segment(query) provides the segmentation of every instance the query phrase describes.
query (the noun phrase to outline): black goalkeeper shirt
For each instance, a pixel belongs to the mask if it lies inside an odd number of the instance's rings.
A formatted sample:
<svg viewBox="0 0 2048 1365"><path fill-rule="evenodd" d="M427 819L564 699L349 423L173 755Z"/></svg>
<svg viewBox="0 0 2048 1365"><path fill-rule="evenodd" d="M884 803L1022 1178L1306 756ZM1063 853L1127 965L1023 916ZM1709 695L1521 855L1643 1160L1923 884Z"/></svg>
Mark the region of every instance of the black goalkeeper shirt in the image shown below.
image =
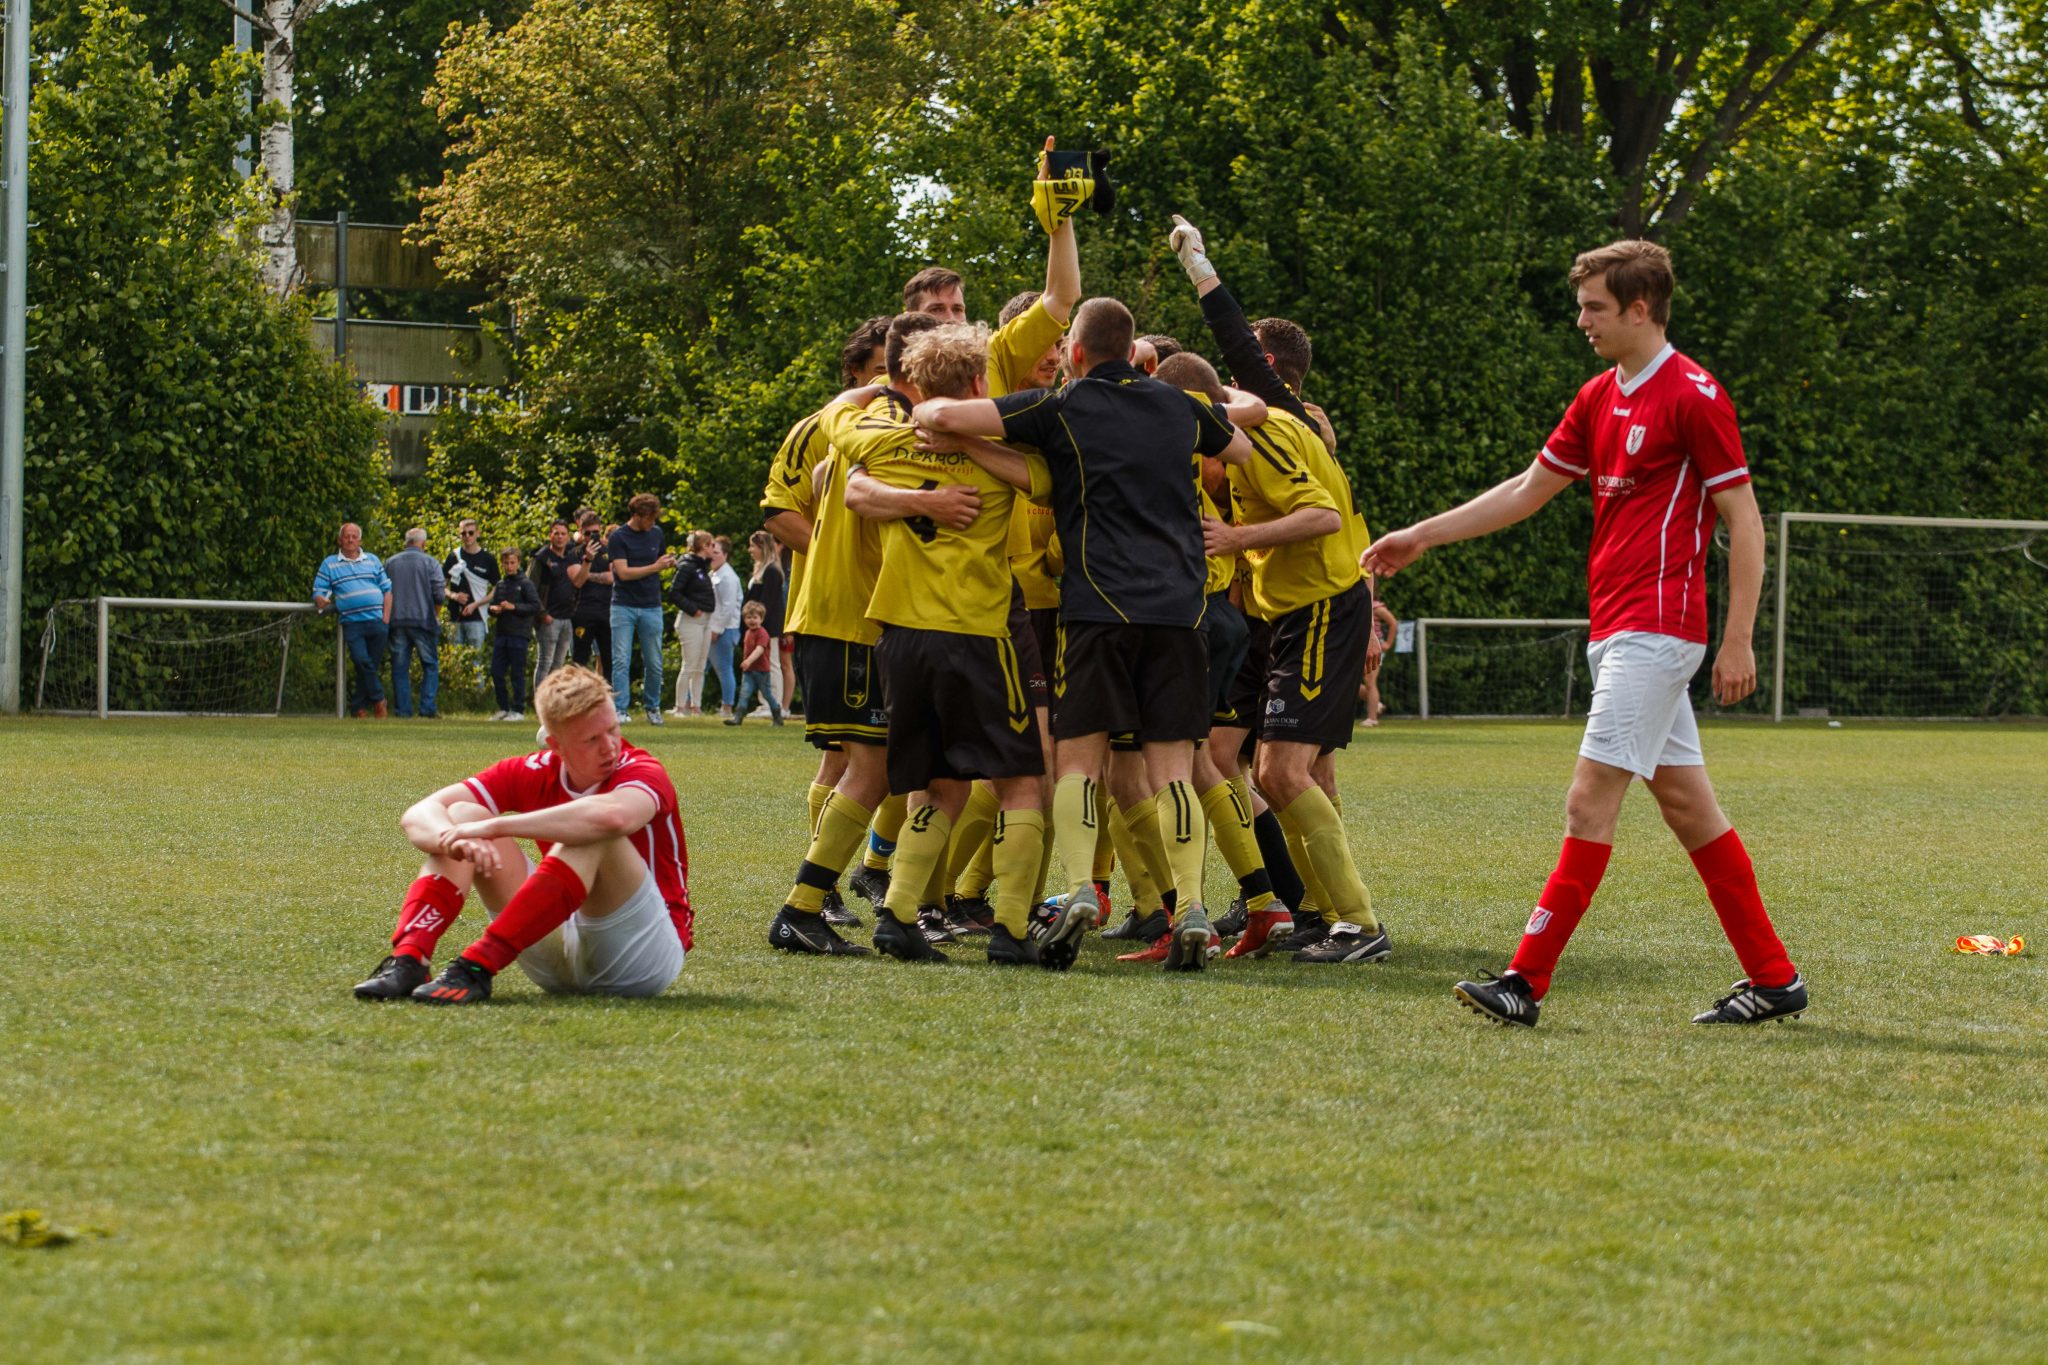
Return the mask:
<svg viewBox="0 0 2048 1365"><path fill-rule="evenodd" d="M1151 377L1124 361L1107 361L1057 389L1028 389L994 400L1004 420L1005 440L1033 446L1044 454L1052 476L1055 523L1065 559L1060 608L1062 620L1188 627L1200 625L1206 605L1206 565L1197 492L1198 457L1220 455L1236 432L1222 409Z"/></svg>

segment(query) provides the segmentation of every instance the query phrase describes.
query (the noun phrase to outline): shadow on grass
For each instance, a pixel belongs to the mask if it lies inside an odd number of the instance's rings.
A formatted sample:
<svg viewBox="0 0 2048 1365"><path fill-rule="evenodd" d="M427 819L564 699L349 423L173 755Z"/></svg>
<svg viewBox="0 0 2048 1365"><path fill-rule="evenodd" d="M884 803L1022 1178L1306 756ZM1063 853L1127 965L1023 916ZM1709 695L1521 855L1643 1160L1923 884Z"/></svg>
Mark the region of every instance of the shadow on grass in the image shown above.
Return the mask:
<svg viewBox="0 0 2048 1365"><path fill-rule="evenodd" d="M1250 962L1212 961L1203 975L1214 979L1220 988L1287 991L1350 990L1405 996L1433 996L1448 991L1453 983L1504 969L1511 950L1498 945L1480 946L1433 943L1404 944L1396 937L1392 957L1377 964L1302 964L1280 955ZM1574 980L1578 985L1595 987L1621 981L1650 982L1664 969L1660 959L1604 951L1573 964ZM1099 976L1165 976L1155 963L1117 963L1111 955L1086 950L1073 970L1079 974Z"/></svg>
<svg viewBox="0 0 2048 1365"><path fill-rule="evenodd" d="M2048 1061L2048 1041L2002 1046L1959 1037L1943 1037L1865 1031L1819 1020L1802 1019L1771 1027L1779 1046L1811 1049L1837 1047L1855 1048L1873 1052L1891 1052L1992 1058L2011 1060ZM1747 1033L1748 1029L1719 1028L1699 1030L1704 1034Z"/></svg>
<svg viewBox="0 0 2048 1365"><path fill-rule="evenodd" d="M788 1012L796 1007L790 1002L770 997L743 994L684 990L648 998L629 998L596 994L580 995L534 993L500 997L491 1004L542 1010L581 1011L595 1009L627 1009L660 1013L716 1012L738 1014L767 1014Z"/></svg>

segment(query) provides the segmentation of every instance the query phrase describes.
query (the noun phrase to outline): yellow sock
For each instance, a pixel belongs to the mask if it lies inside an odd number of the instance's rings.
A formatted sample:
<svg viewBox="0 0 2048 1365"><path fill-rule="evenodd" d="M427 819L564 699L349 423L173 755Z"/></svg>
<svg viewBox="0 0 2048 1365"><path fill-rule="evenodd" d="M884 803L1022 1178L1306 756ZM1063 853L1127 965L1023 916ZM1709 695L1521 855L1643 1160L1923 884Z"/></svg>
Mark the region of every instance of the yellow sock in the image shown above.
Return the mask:
<svg viewBox="0 0 2048 1365"><path fill-rule="evenodd" d="M1287 807L1282 822L1290 820L1301 830L1309 860L1331 901L1328 906L1340 919L1359 925L1367 934L1377 933L1380 927L1371 905L1370 896L1356 868L1342 819L1322 789L1312 786Z"/></svg>
<svg viewBox="0 0 2048 1365"><path fill-rule="evenodd" d="M867 842L862 865L875 870L888 869L906 815L907 797L892 794L884 798L875 809L871 823L872 835Z"/></svg>
<svg viewBox="0 0 2048 1365"><path fill-rule="evenodd" d="M1155 895L1150 903L1139 901L1141 912L1147 914L1165 904L1165 892L1174 889L1173 875L1167 856L1158 817L1159 800L1156 794L1124 810L1124 814L1137 859L1143 865Z"/></svg>
<svg viewBox="0 0 2048 1365"><path fill-rule="evenodd" d="M1201 802L1213 838L1239 885L1248 911L1257 912L1269 908L1275 899L1252 828L1252 809L1247 792L1241 790L1236 782L1224 780L1202 794Z"/></svg>
<svg viewBox="0 0 2048 1365"><path fill-rule="evenodd" d="M794 886L787 899L788 905L797 910L815 912L820 911L825 893L835 885L842 869L846 866L865 837L871 812L852 799L835 790L830 792L821 809L817 827Z"/></svg>
<svg viewBox="0 0 2048 1365"><path fill-rule="evenodd" d="M889 889L884 904L889 914L900 923L914 923L922 900L937 868L942 868L953 822L938 805L925 804L910 815L901 828L894 855Z"/></svg>
<svg viewBox="0 0 2048 1365"><path fill-rule="evenodd" d="M1097 829L1095 782L1080 774L1068 774L1059 778L1055 786L1052 836L1067 879L1069 893L1078 892L1086 883L1085 874L1091 865Z"/></svg>
<svg viewBox="0 0 2048 1365"><path fill-rule="evenodd" d="M1160 905L1159 886L1151 875L1134 839L1127 814L1111 800L1108 806L1112 840L1117 861L1121 863L1133 897L1133 903L1141 915L1148 915Z"/></svg>
<svg viewBox="0 0 2048 1365"><path fill-rule="evenodd" d="M834 788L824 784L812 782L807 795L807 831L811 836L815 836L819 819L828 798L832 795Z"/></svg>
<svg viewBox="0 0 2048 1365"><path fill-rule="evenodd" d="M1274 812L1280 819L1286 837L1291 859L1304 885L1303 903L1295 908L1297 919L1315 918L1329 920L1334 918L1328 893L1324 888L1310 860L1306 843L1302 832L1296 824L1279 811Z"/></svg>
<svg viewBox="0 0 2048 1365"><path fill-rule="evenodd" d="M1098 882L1107 882L1113 873L1116 853L1112 832L1113 823L1105 794L1098 792L1098 823L1097 838L1091 868L1092 879Z"/></svg>
<svg viewBox="0 0 2048 1365"><path fill-rule="evenodd" d="M997 893L993 905L995 919L1020 940L1027 935L1031 900L1031 877L1044 860L1045 830L1043 813L1035 809L1023 808L999 812L993 838Z"/></svg>
<svg viewBox="0 0 2048 1365"><path fill-rule="evenodd" d="M955 823L948 855L948 884L954 893L963 896L981 896L994 873L980 879L981 851L987 844L993 828L998 800L989 784L978 781L972 788L967 801Z"/></svg>
<svg viewBox="0 0 2048 1365"><path fill-rule="evenodd" d="M940 849L939 855L933 860L932 867L922 889L919 901L919 906L931 905L944 908L947 892L951 884L947 877L950 830L948 846Z"/></svg>
<svg viewBox="0 0 2048 1365"><path fill-rule="evenodd" d="M1177 915L1203 903L1204 861L1207 845L1206 825L1201 805L1187 781L1175 780L1166 784L1155 797L1156 823L1168 872L1175 890Z"/></svg>

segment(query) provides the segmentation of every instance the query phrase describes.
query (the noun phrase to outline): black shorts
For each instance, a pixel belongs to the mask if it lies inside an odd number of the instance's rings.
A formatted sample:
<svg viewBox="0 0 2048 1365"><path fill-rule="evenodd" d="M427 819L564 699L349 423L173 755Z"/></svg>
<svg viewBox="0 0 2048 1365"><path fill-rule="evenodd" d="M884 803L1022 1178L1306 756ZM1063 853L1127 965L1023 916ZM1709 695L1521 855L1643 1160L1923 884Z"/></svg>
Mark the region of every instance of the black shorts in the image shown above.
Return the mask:
<svg viewBox="0 0 2048 1365"><path fill-rule="evenodd" d="M1229 696L1250 645L1250 632L1247 618L1224 591L1209 595L1203 626L1208 652L1209 701L1212 724L1236 724L1235 712L1228 707Z"/></svg>
<svg viewBox="0 0 2048 1365"><path fill-rule="evenodd" d="M1051 663L1056 656L1060 613L1058 607L1028 609L1028 616L1041 663L1049 683L1051 675Z"/></svg>
<svg viewBox="0 0 2048 1365"><path fill-rule="evenodd" d="M886 626L875 650L884 677L888 720L888 774L891 793L903 796L924 789L935 778L967 779L1036 776L1044 772L1041 747L1017 652L1009 639Z"/></svg>
<svg viewBox="0 0 2048 1365"><path fill-rule="evenodd" d="M1056 739L1073 739L1100 733L1126 734L1137 743L1199 740L1208 733L1207 647L1199 628L1069 621L1060 626L1055 658L1053 731Z"/></svg>
<svg viewBox="0 0 2048 1365"><path fill-rule="evenodd" d="M1372 621L1370 590L1362 581L1338 595L1284 615L1273 622L1264 709L1260 719L1260 739L1316 744L1324 752L1349 745Z"/></svg>
<svg viewBox="0 0 2048 1365"><path fill-rule="evenodd" d="M1247 617L1247 646L1237 669L1224 693L1223 703L1216 712L1215 724L1246 728L1256 738L1263 709L1269 663L1273 623L1257 618Z"/></svg>
<svg viewBox="0 0 2048 1365"><path fill-rule="evenodd" d="M828 637L799 634L796 645L796 668L804 699L805 734L810 743L822 749L836 749L849 742L877 746L887 743L887 720L873 646Z"/></svg>
<svg viewBox="0 0 2048 1365"><path fill-rule="evenodd" d="M1010 638L1015 650L1030 706L1034 708L1048 708L1050 699L1049 683L1037 637L1033 628L1032 614L1025 606L1021 586L1013 577L1011 605L1008 621Z"/></svg>

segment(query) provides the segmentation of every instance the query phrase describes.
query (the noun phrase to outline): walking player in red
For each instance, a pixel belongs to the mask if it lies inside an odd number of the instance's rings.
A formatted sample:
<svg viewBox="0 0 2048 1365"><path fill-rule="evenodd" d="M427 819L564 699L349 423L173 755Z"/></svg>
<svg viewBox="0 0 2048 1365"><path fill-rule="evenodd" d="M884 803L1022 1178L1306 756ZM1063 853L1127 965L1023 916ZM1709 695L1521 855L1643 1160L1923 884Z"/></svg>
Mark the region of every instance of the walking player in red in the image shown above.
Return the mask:
<svg viewBox="0 0 2048 1365"><path fill-rule="evenodd" d="M644 751L622 742L609 684L593 671L571 665L549 675L536 694L545 747L501 761L412 805L399 821L409 841L428 857L404 899L389 955L353 993L365 1001L406 997L432 1004L467 1004L489 999L494 976L514 961L544 992L650 996L666 990L682 969L691 938L686 849L674 788L661 764ZM495 916L477 940L431 981L429 962L441 937L456 920L472 887ZM543 857L535 867L517 841L533 839Z"/></svg>
<svg viewBox="0 0 2048 1365"><path fill-rule="evenodd" d="M1763 904L1749 856L1722 811L1707 777L1687 687L1704 658L1708 636L1705 565L1717 515L1727 521L1730 540L1728 603L1711 688L1724 706L1748 696L1757 685L1752 633L1763 573L1764 533L1730 399L1715 379L1665 340L1674 281L1668 253L1653 243L1627 239L1578 256L1570 276L1580 308L1577 325L1611 369L1586 383L1529 469L1457 508L1380 539L1361 558L1366 570L1389 577L1435 546L1480 536L1527 518L1577 479L1589 480L1596 503L1588 574L1594 691L1567 808L1567 838L1506 973L1453 988L1459 1002L1502 1023L1534 1026L1562 949L1589 905L1607 865L1622 801L1633 777L1646 782L1667 824L1690 855L1747 976L1694 1023L1753 1023L1796 1016L1807 1007L1807 987L1787 956Z"/></svg>

